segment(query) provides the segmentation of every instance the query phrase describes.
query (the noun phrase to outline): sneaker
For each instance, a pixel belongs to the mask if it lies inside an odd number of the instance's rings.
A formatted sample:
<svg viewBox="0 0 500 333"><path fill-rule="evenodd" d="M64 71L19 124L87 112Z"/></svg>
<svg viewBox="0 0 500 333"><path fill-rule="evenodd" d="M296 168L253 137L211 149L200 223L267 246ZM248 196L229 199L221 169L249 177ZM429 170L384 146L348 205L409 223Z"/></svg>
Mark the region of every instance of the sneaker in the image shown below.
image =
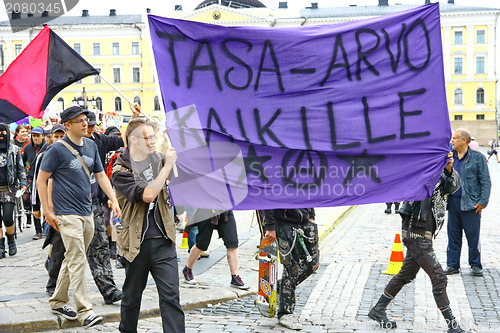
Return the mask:
<svg viewBox="0 0 500 333"><path fill-rule="evenodd" d="M200 258L209 258L209 256L210 256L208 252L204 251L202 253L201 251Z"/></svg>
<svg viewBox="0 0 500 333"><path fill-rule="evenodd" d="M244 290L248 290L250 287L244 283L239 275L232 275L230 286L233 287Z"/></svg>
<svg viewBox="0 0 500 333"><path fill-rule="evenodd" d="M31 238L34 240L38 240L43 238L42 233L37 233Z"/></svg>
<svg viewBox="0 0 500 333"><path fill-rule="evenodd" d="M280 317L278 320L279 325L284 326L282 327L288 328L294 330L300 330L302 329L302 325L294 314L288 314Z"/></svg>
<svg viewBox="0 0 500 333"><path fill-rule="evenodd" d="M196 281L193 274L192 269L188 268L189 267L185 266L182 271L184 277L186 282L189 284L196 284Z"/></svg>
<svg viewBox="0 0 500 333"><path fill-rule="evenodd" d="M107 299L105 297L105 304L110 305L118 301L122 300L123 295L122 291L117 289L111 296L111 297Z"/></svg>
<svg viewBox="0 0 500 333"><path fill-rule="evenodd" d="M483 276L483 271L480 267L474 266L475 267L471 267L471 275L474 276Z"/></svg>
<svg viewBox="0 0 500 333"><path fill-rule="evenodd" d="M52 313L63 317L68 320L76 320L77 318L77 313L71 309L68 305L66 305L62 307L57 309L52 309Z"/></svg>
<svg viewBox="0 0 500 333"><path fill-rule="evenodd" d="M445 271L445 274L448 275L456 274L460 273L460 269L455 267L450 266L449 265Z"/></svg>
<svg viewBox="0 0 500 333"><path fill-rule="evenodd" d="M99 316L94 315L96 314L91 314L85 319L82 326L87 328L101 323L103 319L103 317Z"/></svg>

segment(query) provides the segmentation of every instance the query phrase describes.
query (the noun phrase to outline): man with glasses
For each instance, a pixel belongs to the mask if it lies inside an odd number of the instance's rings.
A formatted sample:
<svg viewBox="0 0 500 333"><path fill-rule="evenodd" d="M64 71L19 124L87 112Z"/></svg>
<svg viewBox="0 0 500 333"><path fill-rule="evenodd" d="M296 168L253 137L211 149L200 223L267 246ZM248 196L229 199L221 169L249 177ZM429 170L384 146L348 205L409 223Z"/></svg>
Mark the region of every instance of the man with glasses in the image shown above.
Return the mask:
<svg viewBox="0 0 500 333"><path fill-rule="evenodd" d="M61 113L61 118L67 129L67 136L51 146L42 162L37 180L37 185L46 220L54 229L60 232L66 251L53 296L49 300L53 313L64 317L69 320L79 320L86 328L102 322L102 317L94 315L85 280L86 251L94 235L94 225L92 211L90 173L94 173L96 181L112 202L112 207L116 216L120 217L121 211L109 181L103 170L95 143L85 137L87 133L87 115L88 111L74 105ZM73 291L74 299L77 309L77 314L68 306L70 282ZM49 205L49 194L47 184L49 177L53 177L52 204Z"/></svg>
<svg viewBox="0 0 500 333"><path fill-rule="evenodd" d="M163 328L163 332L185 332L184 314L179 301L179 280L176 247L175 246L176 233L167 186L167 181L177 157L175 150L171 147L166 148L165 155L155 152L156 125L151 122L136 118L128 124L125 135L127 147L117 159L113 171L112 182L117 191L118 200L123 211L121 221L116 225L118 250L125 269L125 280L123 286L123 297L121 305L121 319L119 327L120 332L137 332L137 327L142 297L150 271L155 281L158 291Z"/></svg>

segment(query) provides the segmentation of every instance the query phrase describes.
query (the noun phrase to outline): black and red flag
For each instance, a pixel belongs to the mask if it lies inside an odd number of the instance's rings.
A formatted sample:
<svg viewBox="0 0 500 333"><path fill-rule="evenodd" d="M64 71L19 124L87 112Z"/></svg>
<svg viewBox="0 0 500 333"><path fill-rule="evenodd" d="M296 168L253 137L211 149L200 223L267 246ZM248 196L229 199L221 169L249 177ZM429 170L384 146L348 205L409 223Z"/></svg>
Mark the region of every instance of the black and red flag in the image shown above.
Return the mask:
<svg viewBox="0 0 500 333"><path fill-rule="evenodd" d="M24 50L9 66L4 74L0 76L0 122L9 123L22 119L29 115L35 118L41 118L45 109L54 96L67 86L87 76L99 74L98 70L93 67L46 25L40 32L28 45Z"/></svg>

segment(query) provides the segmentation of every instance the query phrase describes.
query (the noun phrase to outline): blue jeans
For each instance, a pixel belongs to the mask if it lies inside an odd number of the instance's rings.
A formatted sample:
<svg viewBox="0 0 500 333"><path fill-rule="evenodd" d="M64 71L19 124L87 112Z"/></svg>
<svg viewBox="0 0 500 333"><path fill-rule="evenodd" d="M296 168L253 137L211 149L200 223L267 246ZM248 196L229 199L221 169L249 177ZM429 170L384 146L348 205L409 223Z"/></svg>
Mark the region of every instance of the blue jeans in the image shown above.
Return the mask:
<svg viewBox="0 0 500 333"><path fill-rule="evenodd" d="M460 198L456 198L450 195L448 205L449 210L448 217L448 224L447 228L448 232L447 265L452 267L459 268L460 266L460 257L462 245L462 231L464 231L467 239L469 251L468 250L469 264L472 267L477 267L482 268L480 254L480 224L481 216L474 211L476 210L462 211L460 207Z"/></svg>

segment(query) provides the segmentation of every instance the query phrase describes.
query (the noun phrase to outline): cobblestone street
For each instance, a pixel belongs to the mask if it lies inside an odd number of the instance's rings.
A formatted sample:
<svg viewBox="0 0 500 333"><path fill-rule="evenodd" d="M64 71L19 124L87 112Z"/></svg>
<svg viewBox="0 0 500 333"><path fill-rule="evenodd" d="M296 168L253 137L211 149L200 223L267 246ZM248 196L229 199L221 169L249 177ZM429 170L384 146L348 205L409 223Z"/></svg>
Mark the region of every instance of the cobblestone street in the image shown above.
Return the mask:
<svg viewBox="0 0 500 333"><path fill-rule="evenodd" d="M379 297L391 276L383 274L389 262L395 234L400 228L400 216L384 214L385 204L373 204L355 207L321 242L321 266L317 272L298 287L296 312L304 326L303 332L383 332L366 314ZM500 207L495 204L500 196L498 188L494 184L489 207L483 212L481 241L484 277L472 277L467 262L467 250L462 249L462 272L448 277L448 290L452 309L462 326L472 332L500 332L500 230L497 226L497 218L500 214ZM207 300L205 307L186 311L187 332L281 332L290 331L278 326L276 318L266 318L260 315L253 303L255 295L248 294L238 299L225 302ZM435 304L430 281L426 274L420 272L414 282L406 286L389 306L388 313L398 323L398 329L391 332L446 332L445 322ZM214 238L210 258L199 260L195 267L195 274L200 284L189 294L191 286L181 283L184 297L217 293L228 288L229 276L224 246ZM240 248L240 274L252 287L250 291L255 293L257 281L257 263L253 257L260 237L252 223L251 212L239 212L239 229L242 240ZM90 329L71 328L50 332L116 332L118 325L116 317ZM434 247L441 264L446 264L447 228L443 228L435 241ZM161 319L153 316L140 318L139 332L161 332ZM500 163L489 163L493 184L500 182ZM318 209L320 219L329 219L331 212L327 209ZM179 249L180 267L185 263L185 250ZM148 295L154 295L156 291L150 282L147 288ZM117 274L117 282L121 283L124 274L121 269ZM46 298L41 293L36 299L40 302L46 302ZM120 306L114 305L112 310L118 313ZM100 306L99 311L111 308ZM146 305L154 300L148 298ZM90 279L91 290L95 289ZM45 277L42 272L42 286ZM28 297L20 295L19 300ZM41 264L43 255L39 259Z"/></svg>

